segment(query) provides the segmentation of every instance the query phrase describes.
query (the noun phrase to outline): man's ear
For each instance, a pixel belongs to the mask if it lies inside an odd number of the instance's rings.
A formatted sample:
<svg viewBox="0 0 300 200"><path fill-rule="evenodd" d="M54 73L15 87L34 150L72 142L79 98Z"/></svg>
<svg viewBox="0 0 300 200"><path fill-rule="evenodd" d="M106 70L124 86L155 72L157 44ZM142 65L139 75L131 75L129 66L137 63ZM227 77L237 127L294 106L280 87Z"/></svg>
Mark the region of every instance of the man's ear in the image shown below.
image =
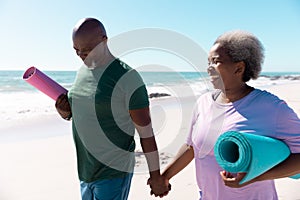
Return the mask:
<svg viewBox="0 0 300 200"><path fill-rule="evenodd" d="M102 43L104 40L107 44L107 38L108 40L107 36L102 36Z"/></svg>
<svg viewBox="0 0 300 200"><path fill-rule="evenodd" d="M236 75L240 75L243 76L245 69L245 65L244 61L242 61L235 63L235 65L236 69L235 67L235 73Z"/></svg>

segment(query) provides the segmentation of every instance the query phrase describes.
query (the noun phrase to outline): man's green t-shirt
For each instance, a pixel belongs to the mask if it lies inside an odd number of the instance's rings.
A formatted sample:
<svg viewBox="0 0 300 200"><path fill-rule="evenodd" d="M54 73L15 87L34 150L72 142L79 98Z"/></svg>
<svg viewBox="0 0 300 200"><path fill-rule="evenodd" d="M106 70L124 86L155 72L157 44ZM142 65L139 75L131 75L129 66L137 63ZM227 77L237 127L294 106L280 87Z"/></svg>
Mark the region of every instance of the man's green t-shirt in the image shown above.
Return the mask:
<svg viewBox="0 0 300 200"><path fill-rule="evenodd" d="M142 79L136 71L118 59L116 59L110 65L105 68L97 68L91 69L84 66L79 69L76 79L74 84L69 92L69 99L71 103L72 111L72 126L74 141L76 146L77 160L79 179L86 182L91 182L96 180L122 177L133 171L135 161L134 158L134 151L135 147L134 136L135 129L132 121L130 117L129 110L139 109L144 108L149 106L149 102L146 88Z"/></svg>

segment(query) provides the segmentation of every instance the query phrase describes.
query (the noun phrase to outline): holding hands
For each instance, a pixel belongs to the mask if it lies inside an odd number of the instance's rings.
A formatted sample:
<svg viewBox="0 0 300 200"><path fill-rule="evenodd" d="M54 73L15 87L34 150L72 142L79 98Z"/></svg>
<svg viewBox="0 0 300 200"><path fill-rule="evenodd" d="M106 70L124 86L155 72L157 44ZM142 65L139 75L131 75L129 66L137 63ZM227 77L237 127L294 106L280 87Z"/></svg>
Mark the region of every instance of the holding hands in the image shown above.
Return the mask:
<svg viewBox="0 0 300 200"><path fill-rule="evenodd" d="M171 189L171 184L169 184L169 180L163 176L159 175L161 176L154 177L150 177L147 182L147 185L149 185L151 189L150 195L155 195L155 197L159 196L161 198L167 195Z"/></svg>

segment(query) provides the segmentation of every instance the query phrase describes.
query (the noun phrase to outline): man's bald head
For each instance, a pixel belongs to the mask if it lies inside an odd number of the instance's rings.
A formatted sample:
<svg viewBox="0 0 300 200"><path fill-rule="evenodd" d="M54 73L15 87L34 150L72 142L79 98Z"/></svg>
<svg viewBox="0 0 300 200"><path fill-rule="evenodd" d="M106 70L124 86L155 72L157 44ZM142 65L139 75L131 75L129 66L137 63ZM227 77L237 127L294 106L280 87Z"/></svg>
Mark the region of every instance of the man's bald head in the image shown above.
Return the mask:
<svg viewBox="0 0 300 200"><path fill-rule="evenodd" d="M85 37L90 36L96 37L97 36L101 37L106 36L106 31L102 23L98 20L94 18L83 18L85 19L81 19L76 25L73 30L73 40L74 38L74 37L81 36Z"/></svg>

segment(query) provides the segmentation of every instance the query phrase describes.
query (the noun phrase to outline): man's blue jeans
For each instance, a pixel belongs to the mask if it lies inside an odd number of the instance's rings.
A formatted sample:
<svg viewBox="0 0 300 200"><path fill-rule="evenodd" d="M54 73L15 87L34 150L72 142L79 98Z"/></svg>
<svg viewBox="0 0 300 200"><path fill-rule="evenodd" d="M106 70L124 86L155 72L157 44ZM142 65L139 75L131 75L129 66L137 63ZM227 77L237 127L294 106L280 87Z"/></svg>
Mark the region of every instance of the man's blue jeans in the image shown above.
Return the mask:
<svg viewBox="0 0 300 200"><path fill-rule="evenodd" d="M127 200L130 188L131 182L131 181L133 174L131 173L129 174L123 178L119 178L111 179L100 180L88 183L81 181L80 183L82 200Z"/></svg>

